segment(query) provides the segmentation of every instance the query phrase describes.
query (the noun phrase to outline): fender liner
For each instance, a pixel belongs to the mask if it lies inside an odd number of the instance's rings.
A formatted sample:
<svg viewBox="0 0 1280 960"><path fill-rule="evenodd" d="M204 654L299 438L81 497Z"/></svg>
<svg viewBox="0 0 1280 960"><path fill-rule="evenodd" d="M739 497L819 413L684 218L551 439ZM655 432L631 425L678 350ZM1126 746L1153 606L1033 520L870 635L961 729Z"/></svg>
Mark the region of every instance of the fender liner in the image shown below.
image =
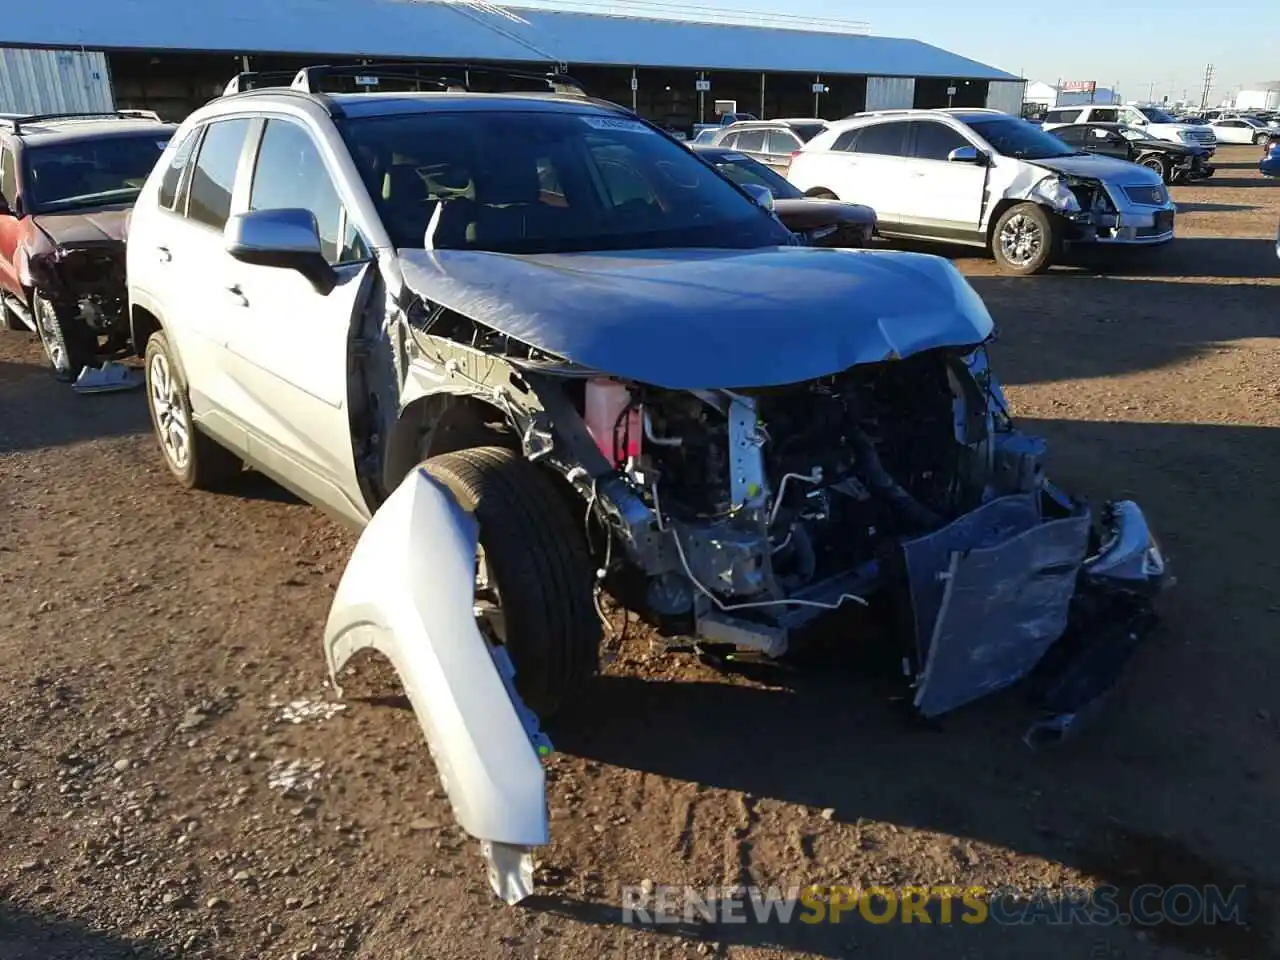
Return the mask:
<svg viewBox="0 0 1280 960"><path fill-rule="evenodd" d="M336 690L338 674L356 651L375 648L390 660L415 711L459 826L480 840L495 891L510 904L532 892L532 863L527 848L549 842L544 772L527 710L502 673L509 665L500 648L491 648L476 624L473 608L478 524L439 483L420 468L412 471L379 508L362 534L340 582L325 629L324 649Z"/></svg>

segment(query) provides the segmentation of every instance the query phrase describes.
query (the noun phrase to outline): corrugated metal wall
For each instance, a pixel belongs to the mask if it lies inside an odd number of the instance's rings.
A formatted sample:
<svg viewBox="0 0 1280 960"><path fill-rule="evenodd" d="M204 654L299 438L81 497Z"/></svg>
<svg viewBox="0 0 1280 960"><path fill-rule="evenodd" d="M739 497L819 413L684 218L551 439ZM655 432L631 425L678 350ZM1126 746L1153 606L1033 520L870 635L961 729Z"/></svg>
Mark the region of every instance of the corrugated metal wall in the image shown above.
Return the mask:
<svg viewBox="0 0 1280 960"><path fill-rule="evenodd" d="M986 106L991 109L999 110L1014 116L1021 116L1021 111L1024 98L1025 81L991 81L988 86Z"/></svg>
<svg viewBox="0 0 1280 960"><path fill-rule="evenodd" d="M888 77L867 77L865 111L891 109L908 109L914 107L915 83L914 78Z"/></svg>
<svg viewBox="0 0 1280 960"><path fill-rule="evenodd" d="M112 111L114 106L106 57L103 52L32 49L0 48L0 112L26 113L87 112Z"/></svg>

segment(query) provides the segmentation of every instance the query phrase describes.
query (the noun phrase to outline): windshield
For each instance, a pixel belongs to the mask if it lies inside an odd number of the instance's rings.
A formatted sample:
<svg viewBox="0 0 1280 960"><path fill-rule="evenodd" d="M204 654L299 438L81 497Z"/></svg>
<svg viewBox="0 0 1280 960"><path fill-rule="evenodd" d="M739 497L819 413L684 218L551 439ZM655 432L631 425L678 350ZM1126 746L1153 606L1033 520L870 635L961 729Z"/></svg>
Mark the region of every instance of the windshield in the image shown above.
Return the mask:
<svg viewBox="0 0 1280 960"><path fill-rule="evenodd" d="M26 174L23 194L28 210L46 211L134 201L172 134L166 131L157 131L142 135L103 137L74 141L61 141L47 145L29 145L22 154Z"/></svg>
<svg viewBox="0 0 1280 960"><path fill-rule="evenodd" d="M790 243L789 233L748 197L681 146L637 119L583 112L470 111L455 113L424 113L357 119L343 124L343 135L396 247L488 250L511 253L546 253L590 250L683 247L749 248Z"/></svg>
<svg viewBox="0 0 1280 960"><path fill-rule="evenodd" d="M1173 123L1177 122L1170 114L1160 109L1152 107L1142 107L1137 108L1149 121L1157 123Z"/></svg>
<svg viewBox="0 0 1280 960"><path fill-rule="evenodd" d="M709 157L719 171L739 185L752 184L766 187L775 199L796 199L805 196L801 190L768 167L743 154L730 153Z"/></svg>
<svg viewBox="0 0 1280 960"><path fill-rule="evenodd" d="M991 145L999 154L1020 159L1036 160L1076 155L1079 151L1074 150L1059 138L1024 120L1008 116L968 120L968 126Z"/></svg>

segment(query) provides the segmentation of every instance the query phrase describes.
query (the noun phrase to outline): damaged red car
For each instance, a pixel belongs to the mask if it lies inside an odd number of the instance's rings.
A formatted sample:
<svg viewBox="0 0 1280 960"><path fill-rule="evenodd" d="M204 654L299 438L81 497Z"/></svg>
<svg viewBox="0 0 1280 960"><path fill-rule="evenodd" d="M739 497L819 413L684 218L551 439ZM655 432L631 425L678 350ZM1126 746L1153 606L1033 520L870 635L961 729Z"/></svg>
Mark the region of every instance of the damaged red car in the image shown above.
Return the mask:
<svg viewBox="0 0 1280 960"><path fill-rule="evenodd" d="M38 334L56 378L73 382L87 366L125 351L128 346L124 243L128 215L141 188L176 128L150 112L125 111L103 114L61 114L0 118L0 320L11 329L29 329Z"/></svg>

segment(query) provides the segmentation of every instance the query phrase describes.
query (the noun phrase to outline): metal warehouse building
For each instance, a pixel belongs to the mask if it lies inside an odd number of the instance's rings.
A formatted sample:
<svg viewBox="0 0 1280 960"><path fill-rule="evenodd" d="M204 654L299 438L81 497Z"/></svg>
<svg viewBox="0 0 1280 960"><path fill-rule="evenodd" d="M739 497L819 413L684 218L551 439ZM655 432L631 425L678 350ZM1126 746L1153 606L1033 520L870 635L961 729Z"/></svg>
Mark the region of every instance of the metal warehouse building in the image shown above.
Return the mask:
<svg viewBox="0 0 1280 960"><path fill-rule="evenodd" d="M291 70L307 63L371 60L463 61L547 68L558 63L587 85L594 94L633 107L649 118L679 129L714 119L714 100L736 100L739 109L765 117L818 115L833 119L861 110L905 107L988 106L1019 113L1024 82L1008 73L918 41L827 30L674 20L426 0L210 0L176 4L159 0L61 0L57 3L20 3L5 13L2 43L8 46L104 51L118 106L154 109L174 120L221 92L230 76L241 70Z"/></svg>

